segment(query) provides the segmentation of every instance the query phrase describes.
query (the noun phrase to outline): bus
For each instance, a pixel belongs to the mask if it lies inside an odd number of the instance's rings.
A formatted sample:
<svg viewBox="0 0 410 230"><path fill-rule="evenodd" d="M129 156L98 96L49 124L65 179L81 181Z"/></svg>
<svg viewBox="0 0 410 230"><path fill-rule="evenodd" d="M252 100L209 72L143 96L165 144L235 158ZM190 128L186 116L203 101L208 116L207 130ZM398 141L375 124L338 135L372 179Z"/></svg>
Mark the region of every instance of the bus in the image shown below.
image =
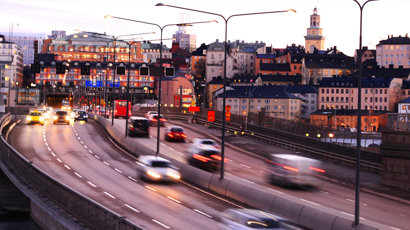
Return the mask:
<svg viewBox="0 0 410 230"><path fill-rule="evenodd" d="M127 100L114 100L114 117L116 118L121 117L126 118L127 116L126 112L127 110ZM131 115L131 102L128 102L128 117L132 116Z"/></svg>
<svg viewBox="0 0 410 230"><path fill-rule="evenodd" d="M297 155L289 154L271 154L270 158L267 162L269 166L269 182L275 184L280 184L296 186L319 187L322 183L320 178L326 171L320 167L322 166L321 161Z"/></svg>

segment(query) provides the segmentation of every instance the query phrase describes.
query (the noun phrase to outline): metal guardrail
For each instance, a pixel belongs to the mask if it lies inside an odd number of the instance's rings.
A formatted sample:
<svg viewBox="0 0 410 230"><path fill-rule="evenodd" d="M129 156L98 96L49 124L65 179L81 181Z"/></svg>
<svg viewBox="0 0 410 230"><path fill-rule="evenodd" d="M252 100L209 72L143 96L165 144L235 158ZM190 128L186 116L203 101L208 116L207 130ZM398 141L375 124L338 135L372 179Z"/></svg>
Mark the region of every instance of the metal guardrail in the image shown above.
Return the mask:
<svg viewBox="0 0 410 230"><path fill-rule="evenodd" d="M225 127L227 132L235 133L239 135L246 135L251 136L265 142L311 155L324 159L328 159L348 165L356 165L355 149L321 141L314 138L301 136L286 132L258 126L250 125L245 129L242 125L229 122L227 122ZM373 172L380 172L382 168L380 154L366 151L361 151L361 168ZM195 119L197 123L201 123L209 127L213 127L221 129L222 125L220 121L212 122L208 122L206 117L195 115ZM167 114L167 118L183 120L188 120L189 114L179 114L172 113Z"/></svg>
<svg viewBox="0 0 410 230"><path fill-rule="evenodd" d="M131 223L122 216L90 199L66 186L54 179L32 163L26 159L19 153L4 139L3 134L0 137L0 159L4 162L7 167L3 171L12 173L18 177L22 186L44 197L46 197L67 213L87 225L87 228L96 229L123 230L139 230L141 228ZM7 114L0 119L0 131L3 132L3 129L11 122L11 115ZM34 193L24 194L29 197Z"/></svg>

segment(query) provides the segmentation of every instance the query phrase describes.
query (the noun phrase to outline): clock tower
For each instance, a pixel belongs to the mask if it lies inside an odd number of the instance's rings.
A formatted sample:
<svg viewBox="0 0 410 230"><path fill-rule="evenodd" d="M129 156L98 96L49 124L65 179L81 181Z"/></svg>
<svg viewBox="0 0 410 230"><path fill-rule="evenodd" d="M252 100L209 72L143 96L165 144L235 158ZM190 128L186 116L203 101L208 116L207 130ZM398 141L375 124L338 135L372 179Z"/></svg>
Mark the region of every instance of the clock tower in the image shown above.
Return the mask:
<svg viewBox="0 0 410 230"><path fill-rule="evenodd" d="M323 35L323 29L320 28L320 15L317 14L317 8L315 7L311 16L310 14L310 26L307 30L307 35L303 37L305 37L305 52L308 53L313 53L315 49L319 50L323 50L324 48L324 42L325 38Z"/></svg>

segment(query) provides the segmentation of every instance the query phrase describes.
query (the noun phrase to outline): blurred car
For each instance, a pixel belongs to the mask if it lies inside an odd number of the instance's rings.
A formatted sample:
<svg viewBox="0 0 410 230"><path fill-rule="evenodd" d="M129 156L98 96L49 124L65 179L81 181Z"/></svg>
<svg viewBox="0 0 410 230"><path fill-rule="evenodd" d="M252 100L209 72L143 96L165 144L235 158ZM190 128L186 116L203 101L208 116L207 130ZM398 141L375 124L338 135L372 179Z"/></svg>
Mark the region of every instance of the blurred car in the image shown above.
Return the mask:
<svg viewBox="0 0 410 230"><path fill-rule="evenodd" d="M131 136L141 135L144 136L149 137L149 124L148 119L143 117L131 116L128 121L128 135Z"/></svg>
<svg viewBox="0 0 410 230"><path fill-rule="evenodd" d="M222 213L220 225L222 230L240 230L263 229L288 230L296 230L303 229L290 221L284 218L274 215L270 213L254 209L248 209L230 208L232 209L227 209Z"/></svg>
<svg viewBox="0 0 410 230"><path fill-rule="evenodd" d="M88 115L86 111L82 110L76 110L75 113L74 118L75 122L77 120L83 120L87 122L88 120Z"/></svg>
<svg viewBox="0 0 410 230"><path fill-rule="evenodd" d="M45 118L44 117L42 112L36 110L34 111L29 112L29 113L26 118L27 122L27 124L32 124L37 123L43 125L44 123Z"/></svg>
<svg viewBox="0 0 410 230"><path fill-rule="evenodd" d="M172 126L168 127L165 133L165 140L170 141L180 141L185 142L185 140L187 136L185 133L183 128L179 126Z"/></svg>
<svg viewBox="0 0 410 230"><path fill-rule="evenodd" d="M110 116L111 112L108 108L106 112L104 108L101 108L98 112L98 114L106 117Z"/></svg>
<svg viewBox="0 0 410 230"><path fill-rule="evenodd" d="M71 117L70 117L68 112L64 110L60 110L56 111L53 117L53 124L62 123L67 123L65 124L69 125Z"/></svg>
<svg viewBox="0 0 410 230"><path fill-rule="evenodd" d="M158 114L152 114L148 117L149 123L152 126L157 126L158 124L158 117L160 121L160 126L165 126L166 119L163 116L163 115L158 116Z"/></svg>
<svg viewBox="0 0 410 230"><path fill-rule="evenodd" d="M158 114L158 112L156 111L148 111L145 116L146 118L150 118L148 117L153 114Z"/></svg>
<svg viewBox="0 0 410 230"><path fill-rule="evenodd" d="M306 186L315 187L321 185L320 176L325 173L325 170L321 168L321 162L317 160L297 155L289 154L271 154L270 158L267 162L269 166L269 179L270 183L299 186Z"/></svg>
<svg viewBox="0 0 410 230"><path fill-rule="evenodd" d="M158 157L151 155L143 155L138 158L137 165L137 170L139 174L140 178L151 181L175 182L180 180L181 176L177 169L171 162L164 158Z"/></svg>
<svg viewBox="0 0 410 230"><path fill-rule="evenodd" d="M220 151L218 151L213 148L206 148L204 149L197 149L196 151L192 152L188 152L188 164L202 169L207 171L216 172L214 171L219 171L220 165L222 159L220 155ZM224 162L227 162L226 158Z"/></svg>
<svg viewBox="0 0 410 230"><path fill-rule="evenodd" d="M194 138L194 139L188 150L188 152L195 152L199 151L203 149L213 149L216 151L220 151L220 147L217 142L211 139L203 138Z"/></svg>

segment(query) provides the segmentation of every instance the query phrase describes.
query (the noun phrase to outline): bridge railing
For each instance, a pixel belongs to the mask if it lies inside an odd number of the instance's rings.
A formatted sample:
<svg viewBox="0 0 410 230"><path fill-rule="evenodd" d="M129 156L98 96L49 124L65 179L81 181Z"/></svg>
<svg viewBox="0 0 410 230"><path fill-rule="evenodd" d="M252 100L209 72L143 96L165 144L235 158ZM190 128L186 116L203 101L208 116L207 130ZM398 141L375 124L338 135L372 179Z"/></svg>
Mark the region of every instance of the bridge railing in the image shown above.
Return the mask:
<svg viewBox="0 0 410 230"><path fill-rule="evenodd" d="M31 162L25 158L4 139L3 135L0 135L0 147L1 151L0 156L2 168L6 174L11 173L18 178L19 187L26 196L33 201L33 193L45 197L68 214L76 218L81 223L91 229L137 230L141 228L128 221L125 217L103 206L79 193L59 182L36 166ZM0 120L0 127L2 134L4 129L11 121L11 115L6 113Z"/></svg>

